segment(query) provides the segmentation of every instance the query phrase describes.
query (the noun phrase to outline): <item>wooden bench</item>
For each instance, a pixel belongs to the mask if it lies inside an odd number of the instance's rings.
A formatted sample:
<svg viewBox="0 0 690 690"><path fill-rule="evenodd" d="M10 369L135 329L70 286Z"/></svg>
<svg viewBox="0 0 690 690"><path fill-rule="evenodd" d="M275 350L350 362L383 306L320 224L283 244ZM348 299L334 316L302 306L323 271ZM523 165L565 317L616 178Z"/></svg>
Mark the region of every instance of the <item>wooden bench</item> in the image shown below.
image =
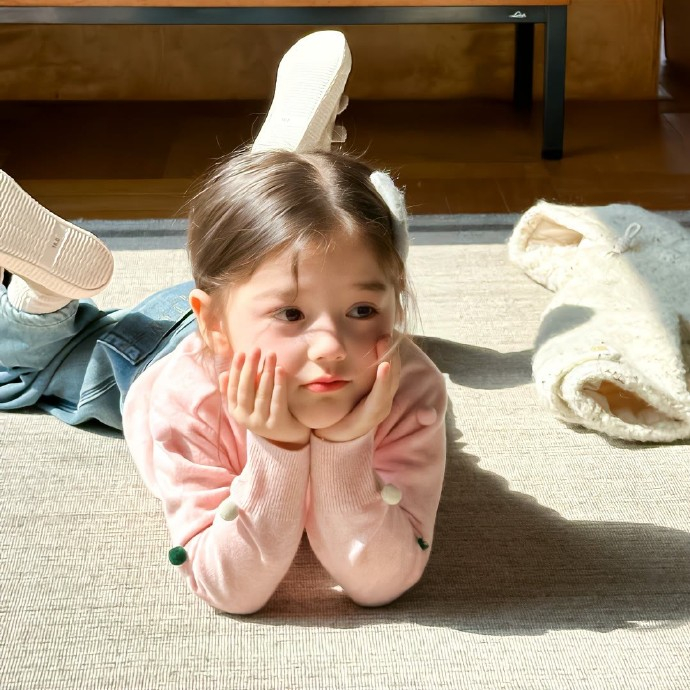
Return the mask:
<svg viewBox="0 0 690 690"><path fill-rule="evenodd" d="M561 159L563 152L567 10L571 0L527 0L510 6L499 0L60 0L0 0L0 24L168 24L189 25L212 24L282 24L332 26L374 24L510 23L515 25L516 38L513 98L517 107L530 107L533 90L534 25L545 25L543 124L542 157L546 159Z"/></svg>

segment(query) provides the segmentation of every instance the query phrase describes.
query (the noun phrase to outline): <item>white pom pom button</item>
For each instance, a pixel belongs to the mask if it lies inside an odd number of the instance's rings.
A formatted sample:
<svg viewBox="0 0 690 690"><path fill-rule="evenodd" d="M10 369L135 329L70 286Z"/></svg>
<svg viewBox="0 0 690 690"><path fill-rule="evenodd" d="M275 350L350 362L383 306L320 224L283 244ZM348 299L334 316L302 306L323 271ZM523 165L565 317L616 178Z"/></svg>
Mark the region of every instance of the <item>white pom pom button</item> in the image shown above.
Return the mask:
<svg viewBox="0 0 690 690"><path fill-rule="evenodd" d="M229 497L223 501L219 507L218 512L221 518L226 521L232 521L236 519L239 513L239 506Z"/></svg>
<svg viewBox="0 0 690 690"><path fill-rule="evenodd" d="M399 488L391 484L386 484L381 491L381 495L382 499L386 504L391 505L396 505L400 502L402 497L402 493Z"/></svg>

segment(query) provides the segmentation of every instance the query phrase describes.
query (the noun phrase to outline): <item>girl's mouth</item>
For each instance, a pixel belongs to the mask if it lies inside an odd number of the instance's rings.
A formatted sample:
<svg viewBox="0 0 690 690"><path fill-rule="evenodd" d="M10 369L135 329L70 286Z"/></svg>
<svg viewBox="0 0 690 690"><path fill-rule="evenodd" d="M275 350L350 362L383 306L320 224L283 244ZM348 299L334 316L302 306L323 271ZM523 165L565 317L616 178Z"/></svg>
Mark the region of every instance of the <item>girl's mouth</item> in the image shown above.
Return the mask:
<svg viewBox="0 0 690 690"><path fill-rule="evenodd" d="M334 380L330 381L326 380L317 380L303 386L311 392L318 393L324 393L333 392L339 390L348 384L348 381L344 380Z"/></svg>

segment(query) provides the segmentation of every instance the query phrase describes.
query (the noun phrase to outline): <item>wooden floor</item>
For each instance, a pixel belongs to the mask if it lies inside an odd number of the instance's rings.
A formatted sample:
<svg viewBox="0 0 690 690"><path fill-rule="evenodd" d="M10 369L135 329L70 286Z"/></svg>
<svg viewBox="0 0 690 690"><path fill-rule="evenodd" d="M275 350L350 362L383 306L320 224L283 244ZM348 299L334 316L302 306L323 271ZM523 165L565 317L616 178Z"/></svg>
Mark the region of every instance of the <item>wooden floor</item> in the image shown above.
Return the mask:
<svg viewBox="0 0 690 690"><path fill-rule="evenodd" d="M541 161L541 104L530 113L517 113L507 102L352 102L342 117L349 134L346 149L361 153L376 164L393 170L406 188L408 201L413 213L522 212L538 199L577 204L636 203L655 210L690 209L690 79L662 74L658 100L646 102L567 102L566 112L565 155L562 161ZM144 218L178 216L191 182L214 160L250 140L260 126L268 104L257 102L133 103L5 103L0 116L0 165L52 211L69 218Z"/></svg>

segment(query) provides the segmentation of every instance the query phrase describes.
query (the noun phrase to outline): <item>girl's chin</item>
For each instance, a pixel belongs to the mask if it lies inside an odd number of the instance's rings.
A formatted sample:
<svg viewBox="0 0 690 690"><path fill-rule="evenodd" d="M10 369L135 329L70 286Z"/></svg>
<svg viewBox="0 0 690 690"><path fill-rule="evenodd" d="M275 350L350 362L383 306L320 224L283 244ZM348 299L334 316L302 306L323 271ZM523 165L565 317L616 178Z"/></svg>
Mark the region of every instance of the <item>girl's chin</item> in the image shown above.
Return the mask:
<svg viewBox="0 0 690 690"><path fill-rule="evenodd" d="M315 396L311 394L307 397L296 398L291 401L289 408L295 418L303 425L312 430L322 430L332 426L344 419L357 405L363 396L358 390L349 388L333 395Z"/></svg>
<svg viewBox="0 0 690 690"><path fill-rule="evenodd" d="M309 429L315 430L322 430L332 426L343 419L350 410L342 412L330 411L330 413L326 414L315 411L312 413L296 414L295 416L298 421Z"/></svg>

